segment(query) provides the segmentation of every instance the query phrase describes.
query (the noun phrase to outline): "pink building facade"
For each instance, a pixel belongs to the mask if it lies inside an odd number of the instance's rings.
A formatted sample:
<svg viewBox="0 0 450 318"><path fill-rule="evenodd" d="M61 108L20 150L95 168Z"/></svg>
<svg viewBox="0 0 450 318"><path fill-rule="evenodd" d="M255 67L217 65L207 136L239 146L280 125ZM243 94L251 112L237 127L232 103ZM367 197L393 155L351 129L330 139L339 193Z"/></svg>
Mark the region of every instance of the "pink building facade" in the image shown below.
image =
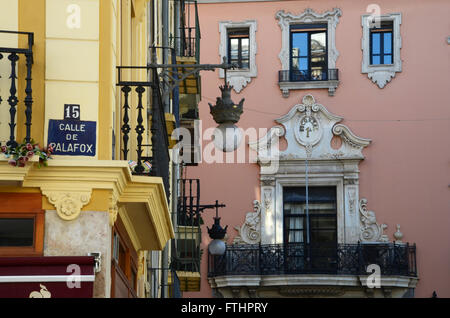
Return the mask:
<svg viewBox="0 0 450 318"><path fill-rule="evenodd" d="M354 1L206 1L198 1L201 30L201 63L219 64L224 58L240 67L226 73L227 82L233 86L231 98L237 103L245 97L243 114L236 125L245 131L254 128L258 133L256 137L243 136L241 143L246 155L244 162L238 162L237 151L231 153L235 158L227 163L211 162L208 137L202 139L202 161L197 167L186 167L185 178L200 178L202 184L201 200L205 202L218 201L227 205L219 211L222 226L228 225L226 240L227 252L220 260L208 257L207 248L210 241L206 228L213 224L213 213L203 213L202 243L201 292L183 294L190 297L432 297L434 291L438 297L450 297L450 143L450 96L448 92L450 80L450 31L448 22L450 3L444 0ZM202 99L199 105L202 132L217 125L211 117L208 103L214 104L224 80L223 72L202 72ZM280 152L273 157L264 150L280 145ZM371 280L367 278L378 269L380 275ZM252 153L258 156L258 162L249 160ZM276 169L270 169L270 163L277 161ZM367 267L376 264L374 272Z"/></svg>

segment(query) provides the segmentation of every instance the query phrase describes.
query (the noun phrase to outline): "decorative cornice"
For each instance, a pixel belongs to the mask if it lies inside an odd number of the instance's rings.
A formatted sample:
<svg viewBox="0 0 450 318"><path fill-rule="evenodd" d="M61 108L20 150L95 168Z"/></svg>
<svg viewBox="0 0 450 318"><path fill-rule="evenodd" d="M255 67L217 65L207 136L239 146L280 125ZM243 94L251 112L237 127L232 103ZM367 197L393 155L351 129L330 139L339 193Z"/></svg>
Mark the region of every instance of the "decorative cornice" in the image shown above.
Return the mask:
<svg viewBox="0 0 450 318"><path fill-rule="evenodd" d="M315 98L310 94L306 94L302 99L302 103L294 105L288 113L280 118L276 119L277 122L282 124L288 121L293 118L296 114L298 112L302 113L305 112L310 115L313 112L317 113L322 112L325 116L327 118L332 121L340 122L343 118L330 112L321 104L316 103Z"/></svg>
<svg viewBox="0 0 450 318"><path fill-rule="evenodd" d="M335 136L341 136L345 142L346 142L351 146L359 150L362 149L370 144L371 140L369 139L359 137L354 134L353 133L347 126L340 124L335 124L332 130Z"/></svg>
<svg viewBox="0 0 450 318"><path fill-rule="evenodd" d="M174 238L174 233L163 183L161 177L139 176L132 176L127 161L111 160L61 160L56 159L48 161L48 167L38 169L36 164L32 163L27 168L9 167L3 167L4 162L0 160L0 170L6 170L7 181L10 179L8 172L15 171L21 172L19 183L24 187L40 188L42 192L48 197L50 203L55 206L59 216L66 220L73 220L79 215L81 208L89 202L92 190L97 189L111 191L107 210L110 216L110 224L114 224L117 214L117 208L123 206L129 215L130 223L136 231L136 236L139 240L139 245L145 250L162 250L169 239ZM4 182L4 175L0 173L0 183Z"/></svg>
<svg viewBox="0 0 450 318"><path fill-rule="evenodd" d="M347 126L338 123L343 120L343 118L330 112L323 105L316 103L315 99L312 95L308 94L302 98L302 102L293 106L287 114L276 119L280 125L272 127L266 135L254 142L249 142L249 148L257 152L258 163L262 166L268 162L285 162L291 160L358 160L365 159L361 151L371 143L370 139L363 138L356 136ZM343 141L337 150L331 146L331 140L335 135ZM284 150L279 150L279 137L284 137L287 142L287 148Z"/></svg>

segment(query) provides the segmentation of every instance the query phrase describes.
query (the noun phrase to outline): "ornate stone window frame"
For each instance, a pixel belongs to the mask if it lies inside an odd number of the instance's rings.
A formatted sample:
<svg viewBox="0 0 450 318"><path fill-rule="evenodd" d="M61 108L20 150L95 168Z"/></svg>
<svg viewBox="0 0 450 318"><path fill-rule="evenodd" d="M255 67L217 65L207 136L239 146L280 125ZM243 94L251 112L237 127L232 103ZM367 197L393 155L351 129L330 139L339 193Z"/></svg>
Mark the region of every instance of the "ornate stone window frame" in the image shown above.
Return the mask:
<svg viewBox="0 0 450 318"><path fill-rule="evenodd" d="M400 26L402 22L402 17L401 13L394 13L390 14L387 14L376 17L376 22L392 21L393 25L393 64L379 65L370 65L370 25L373 20L373 15L362 15L362 26L363 30L362 39L362 49L363 53L362 66L362 74L368 74L368 78L380 88L384 88L388 82L390 82L393 77L395 77L396 73L402 71L402 62L400 53L402 45L402 42L400 30Z"/></svg>
<svg viewBox="0 0 450 318"><path fill-rule="evenodd" d="M356 243L361 240L361 225L359 211L359 162L364 159L362 150L370 144L371 140L355 136L348 127L339 123L344 119L329 112L323 105L316 103L313 95L305 95L301 103L294 106L287 114L275 120L281 125L273 127L266 135L273 136L275 130L277 136L284 136L287 142L287 148L270 159L277 161L277 169L273 169L273 164L264 157L268 146L277 148L277 142L271 137L266 136L255 142L249 143L250 148L257 151L260 166L261 194L261 244L283 244L283 187L290 186L306 186L306 165L308 165L308 186L336 186L337 204L337 237L338 243ZM317 122L317 130L321 131L319 139L312 142L295 133L299 128L300 119L307 116ZM333 138L341 139L341 146L334 150L331 144Z"/></svg>
<svg viewBox="0 0 450 318"><path fill-rule="evenodd" d="M278 11L275 16L281 28L282 34L282 48L279 54L279 58L281 62L282 70L290 70L289 54L290 48L290 25L296 24L327 23L328 61L328 69L336 69L336 61L339 55L339 53L336 48L335 37L337 25L342 12L339 8L335 8L331 11L328 11L321 14L313 11L312 9L308 8L304 12L297 16L290 13L287 13L283 10ZM287 98L290 90L299 89L328 88L330 96L333 96L336 89L339 83L337 80L330 80L328 81L287 82L279 82L279 85L282 92L283 96Z"/></svg>
<svg viewBox="0 0 450 318"><path fill-rule="evenodd" d="M237 69L235 70L227 70L227 83L232 86L237 93L241 92L253 78L257 76L256 56L257 50L256 38L257 24L257 20L248 20L239 22L227 21L223 21L219 22L220 41L219 50L221 61L225 58L227 58L228 34L228 29L245 28L249 28L250 59L250 66L248 70ZM224 69L219 69L219 77L224 79Z"/></svg>

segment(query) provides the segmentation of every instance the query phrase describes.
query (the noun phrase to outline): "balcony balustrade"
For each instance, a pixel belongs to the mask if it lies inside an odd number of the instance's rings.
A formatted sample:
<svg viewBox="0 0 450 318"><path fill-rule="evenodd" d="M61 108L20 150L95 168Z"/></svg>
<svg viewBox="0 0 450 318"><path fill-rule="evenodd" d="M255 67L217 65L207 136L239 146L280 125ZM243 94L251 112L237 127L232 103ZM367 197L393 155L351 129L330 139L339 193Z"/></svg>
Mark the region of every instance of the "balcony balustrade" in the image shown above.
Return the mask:
<svg viewBox="0 0 450 318"><path fill-rule="evenodd" d="M18 97L18 85L19 81L25 81L25 92L24 105L26 133L25 138L26 142L31 142L32 108L33 99L32 96L32 75L33 53L32 49L34 41L34 34L30 32L24 32L0 30L0 36L27 36L27 48L11 47L0 47L0 60L11 65L7 74L1 74L6 68L2 67L0 73L1 78L9 80L9 92L0 92L0 104L5 100L9 105L9 118L0 120L0 125L9 125L9 136L5 142L6 146L17 147L18 143L16 134L17 118L17 114L21 104ZM24 58L26 68L26 78L18 78L18 71L20 60ZM2 146L1 139L0 140L0 146ZM6 58L9 62L5 61Z"/></svg>
<svg viewBox="0 0 450 318"><path fill-rule="evenodd" d="M290 243L283 245L228 245L224 255L217 256L209 255L209 267L208 276L212 277L232 275L290 275L295 274L364 275L373 274L367 271L367 267L372 264L380 265L381 275L394 275L417 277L416 260L416 245L390 243L364 244L353 244L323 245L319 246L300 243Z"/></svg>
<svg viewBox="0 0 450 318"><path fill-rule="evenodd" d="M135 175L142 175L157 176L162 178L168 200L170 195L169 163L170 161L169 150L169 142L162 97L160 83L156 68L148 69L147 67L129 66L118 66L119 73L118 84L123 95L123 106L121 132L121 151L123 160L129 160L133 157L130 151L130 144L136 144L135 166L132 168ZM125 70L146 70L150 72L151 81L131 81L123 80L121 73ZM146 131L144 120L147 120L147 113L145 110L147 107L147 102L144 98L144 94L147 90L152 91L145 96L151 96L150 108L151 112L151 120L150 131ZM131 107L136 107L136 124L132 128L131 115ZM130 105L132 99L131 94L133 88L136 93L137 99L137 105ZM136 143L130 143L131 131L134 128L136 139ZM145 136L149 136L151 131L151 144L143 144Z"/></svg>
<svg viewBox="0 0 450 318"><path fill-rule="evenodd" d="M317 81L339 81L339 74L338 69L327 69L325 70L283 70L279 71L279 82L296 82Z"/></svg>

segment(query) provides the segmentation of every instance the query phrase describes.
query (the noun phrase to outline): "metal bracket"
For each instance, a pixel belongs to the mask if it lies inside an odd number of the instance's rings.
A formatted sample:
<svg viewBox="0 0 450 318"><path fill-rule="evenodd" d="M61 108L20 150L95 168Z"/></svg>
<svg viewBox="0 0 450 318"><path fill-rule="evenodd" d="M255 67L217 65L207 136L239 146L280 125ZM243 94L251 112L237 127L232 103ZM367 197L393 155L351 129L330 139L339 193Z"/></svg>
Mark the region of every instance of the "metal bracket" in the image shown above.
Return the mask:
<svg viewBox="0 0 450 318"><path fill-rule="evenodd" d="M101 252L92 252L87 254L89 255L87 256L94 256L95 263L94 265L94 269L95 273L99 273L101 270Z"/></svg>

